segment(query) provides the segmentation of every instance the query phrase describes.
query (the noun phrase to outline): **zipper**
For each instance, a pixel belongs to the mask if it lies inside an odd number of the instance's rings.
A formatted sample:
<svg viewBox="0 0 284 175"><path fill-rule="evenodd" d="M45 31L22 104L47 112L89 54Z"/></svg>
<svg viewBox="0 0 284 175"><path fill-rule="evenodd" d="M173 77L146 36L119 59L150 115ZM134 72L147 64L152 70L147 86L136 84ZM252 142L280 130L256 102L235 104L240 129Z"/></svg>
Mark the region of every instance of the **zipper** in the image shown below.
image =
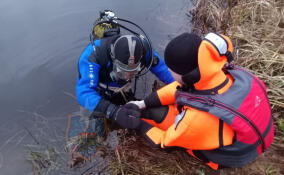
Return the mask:
<svg viewBox="0 0 284 175"><path fill-rule="evenodd" d="M261 142L262 146L262 152L266 151L265 150L265 145L264 138L263 138L261 133L252 121L245 116L245 115L233 108L228 106L227 105L216 100L211 98L206 98L195 96L193 96L188 94L184 94L182 95L177 95L177 99L180 96L185 96L189 98L191 100L196 101L201 103L206 104L210 106L214 106L218 107L222 109L224 109L240 117L254 129L258 136Z"/></svg>

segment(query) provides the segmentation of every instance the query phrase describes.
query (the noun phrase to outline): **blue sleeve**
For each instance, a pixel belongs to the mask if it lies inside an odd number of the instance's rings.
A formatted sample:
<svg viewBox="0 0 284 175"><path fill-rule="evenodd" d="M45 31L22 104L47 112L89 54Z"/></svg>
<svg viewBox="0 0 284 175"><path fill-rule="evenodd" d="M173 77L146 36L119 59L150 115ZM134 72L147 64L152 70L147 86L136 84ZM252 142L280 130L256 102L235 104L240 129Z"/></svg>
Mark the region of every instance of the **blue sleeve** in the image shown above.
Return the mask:
<svg viewBox="0 0 284 175"><path fill-rule="evenodd" d="M166 84L169 84L175 81L168 69L168 68L163 59L158 55L156 51L153 51L154 57L155 55L158 59L159 60L157 65L151 67L150 70L153 73L163 82Z"/></svg>
<svg viewBox="0 0 284 175"><path fill-rule="evenodd" d="M80 76L77 82L76 87L76 93L79 104L91 111L95 111L94 110L98 104L101 98L99 94L95 91L98 85L99 77L100 65L96 63L88 61L88 58L93 51L93 48L91 44L87 46L87 47L84 51L80 57L78 64L79 72Z"/></svg>

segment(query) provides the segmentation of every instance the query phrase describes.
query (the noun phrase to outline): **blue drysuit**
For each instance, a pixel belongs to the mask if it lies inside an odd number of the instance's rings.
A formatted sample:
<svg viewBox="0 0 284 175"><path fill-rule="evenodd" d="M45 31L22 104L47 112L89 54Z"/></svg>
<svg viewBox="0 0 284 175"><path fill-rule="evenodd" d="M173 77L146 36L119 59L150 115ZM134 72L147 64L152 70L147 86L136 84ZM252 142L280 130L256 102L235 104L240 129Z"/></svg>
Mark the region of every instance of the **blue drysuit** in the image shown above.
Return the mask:
<svg viewBox="0 0 284 175"><path fill-rule="evenodd" d="M106 84L110 87L121 87L127 82L113 82L110 77L109 73L112 69L112 64L111 59L108 53L107 45L109 45L109 39L103 39L94 41L94 48L92 44L90 44L87 46L81 55L78 64L78 68L79 76L76 87L76 92L78 100L81 106L91 111L97 110L98 104L103 102L105 100L103 96L98 91L98 84L101 83ZM158 58L158 63L150 68L150 71L156 75L160 80L166 84L173 82L174 80L171 74L168 70L168 68L162 58L154 51L153 53L157 60ZM141 59L141 64L146 63L142 60L148 59L149 55L146 49L145 56ZM104 111L103 109L99 111Z"/></svg>

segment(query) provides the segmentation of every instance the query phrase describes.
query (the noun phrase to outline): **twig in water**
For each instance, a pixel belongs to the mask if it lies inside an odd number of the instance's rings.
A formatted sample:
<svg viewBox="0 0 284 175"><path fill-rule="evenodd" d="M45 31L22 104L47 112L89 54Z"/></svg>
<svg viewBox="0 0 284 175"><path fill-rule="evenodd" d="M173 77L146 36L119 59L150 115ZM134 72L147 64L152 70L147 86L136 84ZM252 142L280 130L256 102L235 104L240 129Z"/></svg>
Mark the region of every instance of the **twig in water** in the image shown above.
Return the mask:
<svg viewBox="0 0 284 175"><path fill-rule="evenodd" d="M24 126L24 128L27 132L32 138L36 143L37 144L39 145L40 143L39 142L32 134L29 130L29 129Z"/></svg>
<svg viewBox="0 0 284 175"><path fill-rule="evenodd" d="M120 167L122 175L124 175L124 171L123 170L121 161L119 153L118 148L116 148L115 152L118 159L118 160Z"/></svg>

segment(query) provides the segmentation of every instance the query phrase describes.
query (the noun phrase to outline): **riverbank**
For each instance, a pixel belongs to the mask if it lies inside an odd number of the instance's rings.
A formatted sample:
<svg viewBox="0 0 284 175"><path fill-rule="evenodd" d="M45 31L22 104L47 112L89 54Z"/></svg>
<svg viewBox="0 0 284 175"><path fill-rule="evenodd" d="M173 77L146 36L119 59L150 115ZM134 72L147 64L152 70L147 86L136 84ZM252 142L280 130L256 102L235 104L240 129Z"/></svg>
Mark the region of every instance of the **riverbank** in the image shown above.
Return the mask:
<svg viewBox="0 0 284 175"><path fill-rule="evenodd" d="M120 144L113 157L113 164L109 166L113 174L198 174L202 175L207 174L213 175L216 174L267 174L271 175L276 174L284 174L284 155L283 151L284 147L284 42L284 3L280 1L274 0L263 1L255 0L248 1L244 0L235 1L231 0L217 0L213 1L202 0L198 0L195 7L189 11L189 16L191 16L194 24L193 32L202 35L212 31L224 34L230 37L234 44L235 49L234 53L235 59L235 64L240 65L248 69L262 79L266 85L273 112L273 117L275 121L276 134L274 142L267 152L258 157L254 162L242 168L224 169L217 171L212 170L197 160L178 150L168 153L163 150L151 148L145 139L139 136L120 134Z"/></svg>
<svg viewBox="0 0 284 175"><path fill-rule="evenodd" d="M258 157L254 162L242 168L223 169L216 171L212 170L203 163L190 156L182 150L174 150L167 152L165 150L152 148L150 144L141 136L133 131L121 129L117 132L119 144L115 149L105 149L94 161L90 162L81 169L71 168L67 167L69 157L56 149L50 149L48 145L54 146L54 141L44 142L44 148L40 147L38 152L33 146L28 156L33 166L34 174L53 174L53 170L63 172L66 174L98 174L102 172L106 174L136 174L154 174L158 175L163 174L173 175L178 174L218 175L237 174L251 174L255 175L264 174L269 175L284 174L284 113L284 47L283 43L284 37L284 17L283 2L269 0L265 1L253 0L249 1L239 0L236 2L232 0L216 0L214 1L198 0L195 7L189 11L188 15L192 18L194 26L193 31L201 35L205 34L212 31L224 34L231 38L235 47L235 64L245 67L251 71L263 80L267 86L268 93L272 108L276 131L275 139L273 145L269 148L267 152ZM61 136L57 139L62 141Z"/></svg>

